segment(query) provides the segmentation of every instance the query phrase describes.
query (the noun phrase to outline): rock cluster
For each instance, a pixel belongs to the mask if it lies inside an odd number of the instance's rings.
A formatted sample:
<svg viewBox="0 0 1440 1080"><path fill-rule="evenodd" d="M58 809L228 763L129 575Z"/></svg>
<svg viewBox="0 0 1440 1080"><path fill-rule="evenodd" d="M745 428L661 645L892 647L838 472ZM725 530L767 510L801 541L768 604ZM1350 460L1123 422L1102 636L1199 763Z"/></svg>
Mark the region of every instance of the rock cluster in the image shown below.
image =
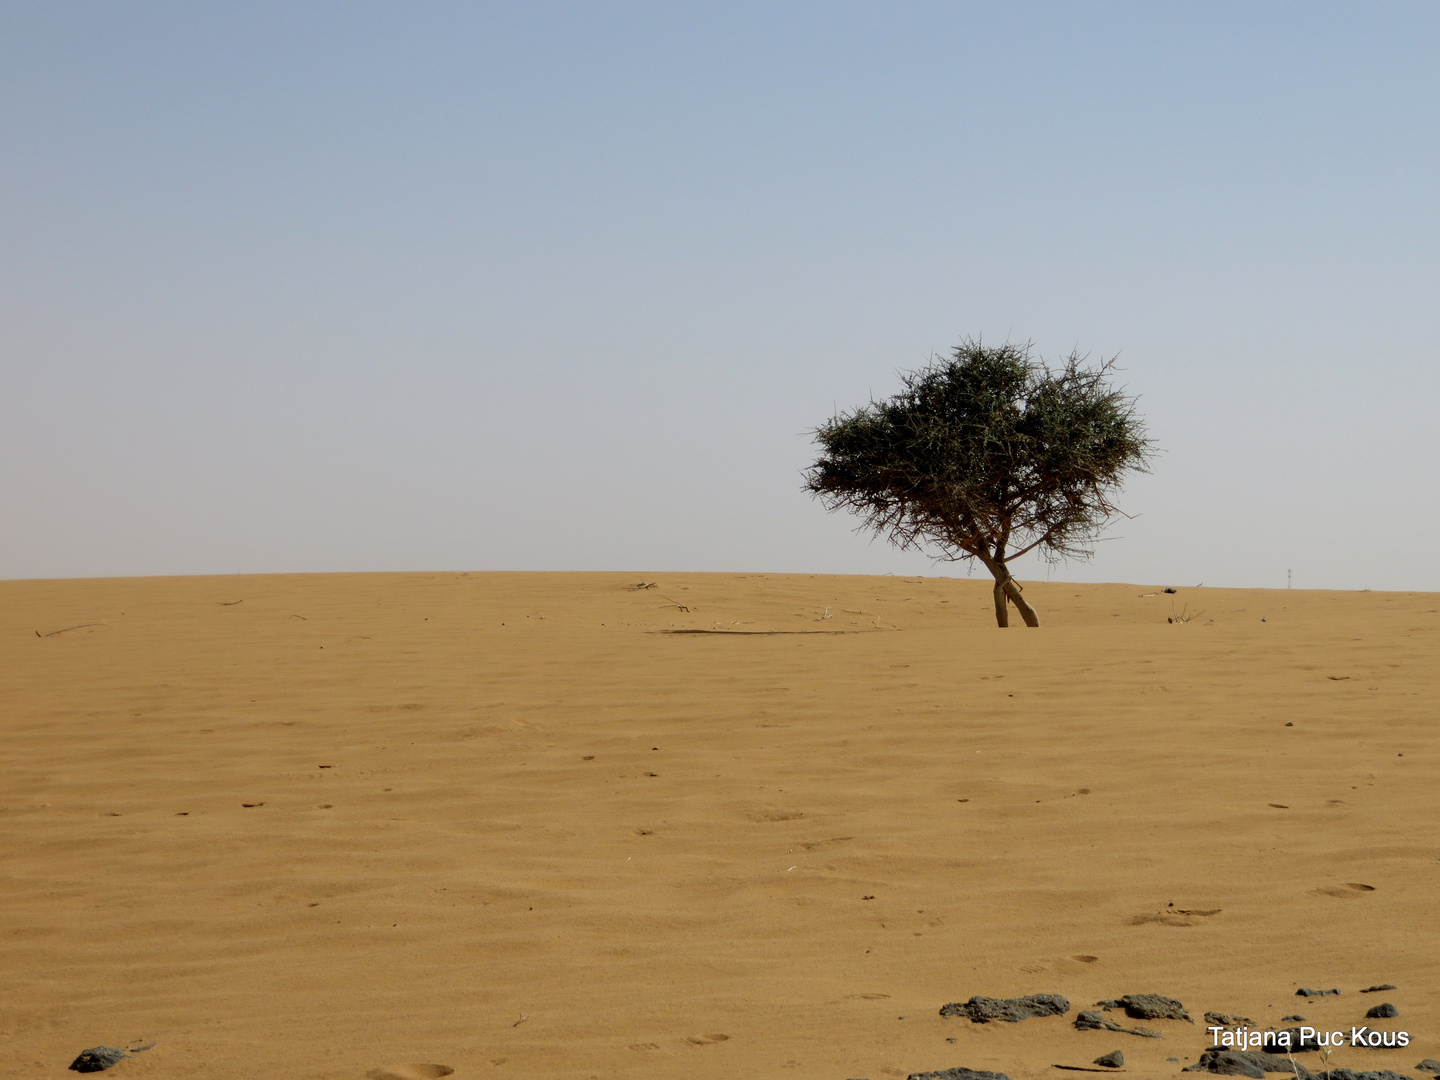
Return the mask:
<svg viewBox="0 0 1440 1080"><path fill-rule="evenodd" d="M1135 1019L1173 1019L1194 1022L1180 1001L1163 995L1147 994L1130 994L1114 1000L1098 1002L1095 1007L1109 1011L1123 1008L1128 1016Z"/></svg>
<svg viewBox="0 0 1440 1080"><path fill-rule="evenodd" d="M1205 1072L1222 1075L1245 1076L1263 1080L1267 1072L1293 1073L1301 1080L1310 1080L1310 1075L1304 1067L1293 1063L1287 1058L1262 1052L1248 1052L1225 1048L1212 1048L1205 1051L1195 1065L1190 1066L1182 1071L1191 1072Z"/></svg>
<svg viewBox="0 0 1440 1080"><path fill-rule="evenodd" d="M1039 994L1013 999L994 999L976 995L964 1003L954 1002L944 1005L940 1011L940 1016L964 1016L976 1023L999 1021L1014 1023L1028 1018L1061 1015L1069 1011L1070 1003L1064 996L1049 994Z"/></svg>

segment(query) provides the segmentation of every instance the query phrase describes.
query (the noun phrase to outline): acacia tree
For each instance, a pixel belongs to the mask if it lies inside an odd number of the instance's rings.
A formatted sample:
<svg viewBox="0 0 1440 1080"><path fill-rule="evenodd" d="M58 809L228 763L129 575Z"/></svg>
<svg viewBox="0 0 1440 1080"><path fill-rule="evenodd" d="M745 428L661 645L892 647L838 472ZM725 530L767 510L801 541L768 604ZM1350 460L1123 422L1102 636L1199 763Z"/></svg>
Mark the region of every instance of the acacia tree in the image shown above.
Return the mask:
<svg viewBox="0 0 1440 1080"><path fill-rule="evenodd" d="M1085 358L1073 352L1056 370L1032 357L1030 344L989 346L967 338L945 359L938 358L921 371L902 373L904 389L895 396L836 416L813 432L823 456L805 472L806 488L830 510L847 509L860 515L861 527L906 549L931 549L949 561L979 560L993 576L997 625L1008 627L1007 601L1017 608L1028 627L1040 624L1007 563L1033 550L1052 560L1091 557L1102 531L1119 512L1112 499L1128 472L1145 470L1154 449L1130 397L1109 384L1113 361L1086 368Z"/></svg>

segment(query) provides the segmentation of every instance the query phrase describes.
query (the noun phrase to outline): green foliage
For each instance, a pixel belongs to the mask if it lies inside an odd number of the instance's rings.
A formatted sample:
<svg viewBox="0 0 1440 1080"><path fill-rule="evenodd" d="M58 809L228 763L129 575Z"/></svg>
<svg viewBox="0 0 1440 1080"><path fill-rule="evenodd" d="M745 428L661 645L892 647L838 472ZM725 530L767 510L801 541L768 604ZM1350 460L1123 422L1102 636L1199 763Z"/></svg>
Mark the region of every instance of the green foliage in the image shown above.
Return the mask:
<svg viewBox="0 0 1440 1080"><path fill-rule="evenodd" d="M949 358L903 376L904 390L895 396L835 417L814 432L823 454L806 473L806 488L832 510L844 508L859 514L864 529L886 537L903 549L934 548L948 560L978 558L1002 581L1009 578L1004 562L1034 549L1048 558L1088 558L1107 523L1119 512L1112 500L1127 472L1144 471L1154 448L1134 410L1134 400L1109 384L1110 363L1087 369L1084 357L1073 354L1056 370L1033 358L1029 345L988 346L966 339Z"/></svg>

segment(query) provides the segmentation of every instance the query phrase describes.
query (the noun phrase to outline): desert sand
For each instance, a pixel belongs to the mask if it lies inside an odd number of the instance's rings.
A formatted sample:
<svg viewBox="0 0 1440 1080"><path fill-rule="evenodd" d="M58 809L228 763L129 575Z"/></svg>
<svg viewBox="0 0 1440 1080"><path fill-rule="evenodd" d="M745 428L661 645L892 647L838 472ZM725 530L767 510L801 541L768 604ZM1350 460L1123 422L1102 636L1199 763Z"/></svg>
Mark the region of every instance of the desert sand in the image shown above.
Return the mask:
<svg viewBox="0 0 1440 1080"><path fill-rule="evenodd" d="M978 579L701 574L424 573L0 582L0 926L4 947L0 1076L57 1078L84 1047L155 1042L106 1077L351 1078L409 1063L445 1064L457 1079L879 1079L961 1065L1035 1079L1123 1048L1129 1076L1174 1076L1208 1045L1202 1013L1216 1009L1277 1027L1285 1014L1347 1030L1384 999L1414 1040L1405 1050L1339 1049L1332 1066L1413 1072L1421 1058L1439 1057L1440 739L1440 597L1434 595L1026 584L1043 628L994 628L989 585ZM1179 997L1197 1022L1148 1021L1164 1039L1073 1030L1078 1009L1142 991ZM983 1025L938 1015L947 1001L1058 992L1073 1003L1068 1016ZM1298 999L1298 987L1342 988L1340 997Z"/></svg>

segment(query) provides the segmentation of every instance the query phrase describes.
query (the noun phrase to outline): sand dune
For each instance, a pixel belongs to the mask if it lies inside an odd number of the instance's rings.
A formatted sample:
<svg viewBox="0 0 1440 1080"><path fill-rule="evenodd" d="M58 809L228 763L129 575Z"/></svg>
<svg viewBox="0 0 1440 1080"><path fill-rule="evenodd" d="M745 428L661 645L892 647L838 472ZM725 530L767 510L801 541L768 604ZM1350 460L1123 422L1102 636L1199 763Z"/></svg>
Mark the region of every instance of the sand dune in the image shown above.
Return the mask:
<svg viewBox="0 0 1440 1080"><path fill-rule="evenodd" d="M156 1042L107 1076L236 1078L410 1076L473 1078L886 1078L960 1065L1031 1079L1123 1048L1129 1075L1173 1076L1208 1044L1203 1022L1153 1021L1162 1040L1072 1029L1076 1008L1143 991L1276 1025L1290 1013L1346 1030L1383 997L1415 1040L1405 1050L1340 1049L1333 1066L1406 1071L1440 1053L1435 966L1440 866L1437 697L1440 596L1336 593L1028 584L1044 628L996 630L983 581L786 575L436 574L263 576L0 583L0 688L6 740L0 762L0 911L7 983L0 999L0 1076L55 1077L86 1046ZM945 1002L1032 993L1065 994L1069 1016L982 1025L938 1015ZM1297 987L1342 988L1340 997L1298 999ZM1199 618L1172 625L1172 605Z"/></svg>

